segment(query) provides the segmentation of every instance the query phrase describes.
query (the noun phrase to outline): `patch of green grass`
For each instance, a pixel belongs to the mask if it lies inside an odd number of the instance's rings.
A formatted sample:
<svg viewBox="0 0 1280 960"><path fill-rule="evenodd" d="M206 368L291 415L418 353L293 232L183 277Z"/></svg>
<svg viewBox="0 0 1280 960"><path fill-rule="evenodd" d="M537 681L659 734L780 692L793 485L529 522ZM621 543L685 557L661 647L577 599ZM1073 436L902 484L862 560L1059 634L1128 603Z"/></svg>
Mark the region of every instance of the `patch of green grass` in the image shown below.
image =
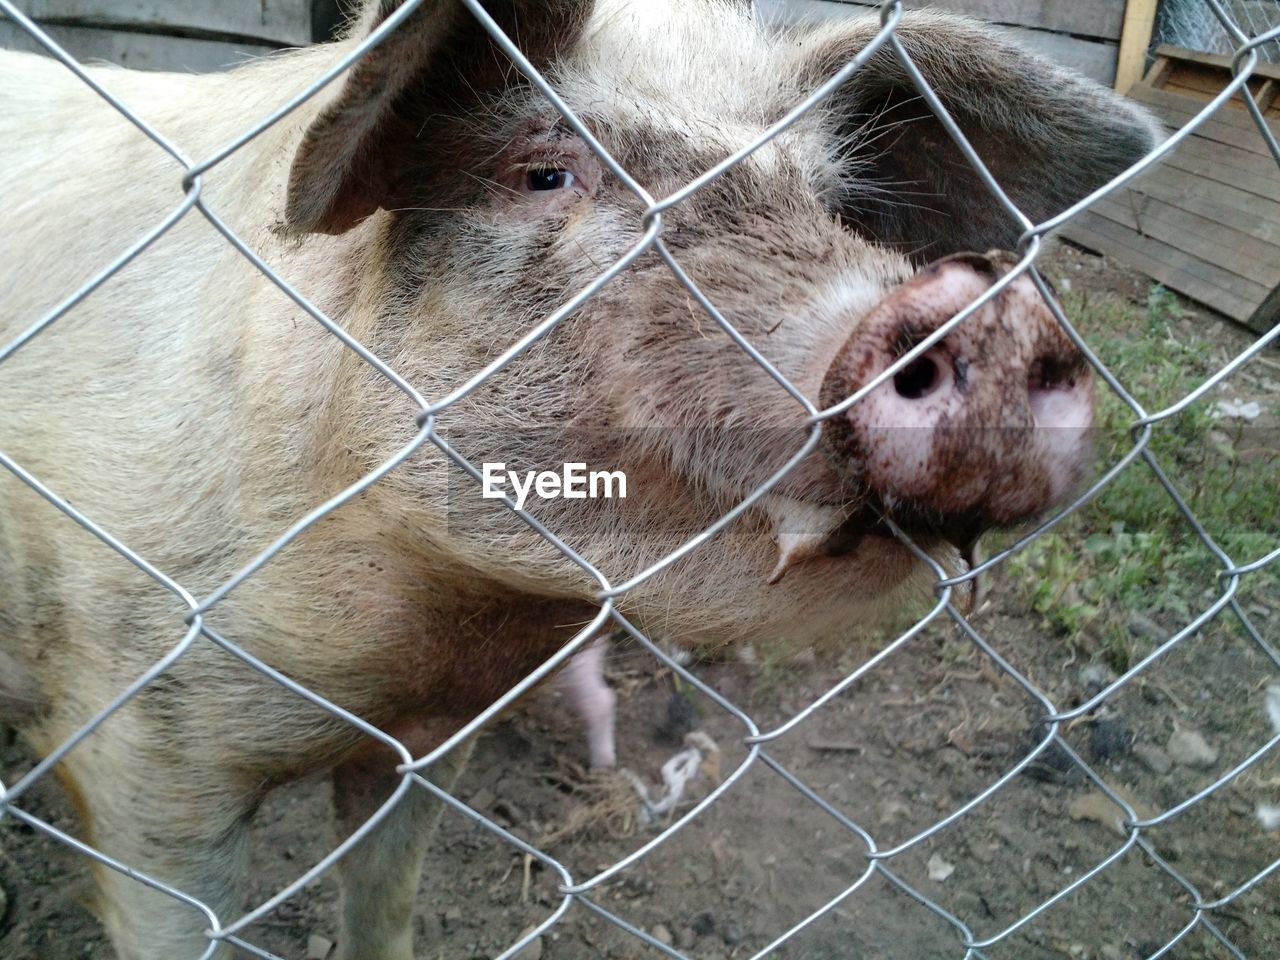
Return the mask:
<svg viewBox="0 0 1280 960"><path fill-rule="evenodd" d="M1219 561L1203 543L1148 465L1139 458L1083 509L1010 560L1010 576L1027 588L1030 605L1058 635L1087 655L1104 659L1113 669L1124 670L1151 645L1150 630L1135 629L1135 614L1170 628L1186 624L1219 593ZM1274 548L1280 536L1280 452L1255 443L1244 421L1214 418L1214 403L1224 395L1211 391L1196 403L1153 427L1148 450L1204 528L1233 560L1246 563ZM1149 414L1168 408L1209 377L1235 349L1222 347L1223 334L1208 318L1186 323L1178 297L1155 285L1142 307L1108 294L1067 294L1063 306L1094 351ZM1095 442L1099 474L1121 459L1135 445L1129 429L1137 416L1111 389L1100 384ZM1241 589L1259 597L1280 595L1280 563L1246 577ZM1280 395L1260 397L1264 410L1277 411Z"/></svg>

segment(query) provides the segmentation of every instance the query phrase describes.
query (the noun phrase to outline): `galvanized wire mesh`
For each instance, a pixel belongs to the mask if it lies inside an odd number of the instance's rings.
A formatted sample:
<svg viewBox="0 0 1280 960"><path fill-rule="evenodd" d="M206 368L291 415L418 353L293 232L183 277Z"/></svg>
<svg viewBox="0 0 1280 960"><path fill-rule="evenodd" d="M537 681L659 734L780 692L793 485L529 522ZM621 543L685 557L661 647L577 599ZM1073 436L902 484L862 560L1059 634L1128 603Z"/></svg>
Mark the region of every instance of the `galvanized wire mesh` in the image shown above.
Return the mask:
<svg viewBox="0 0 1280 960"><path fill-rule="evenodd" d="M810 804L865 849L865 861L841 892L777 935L753 956L772 955L878 878L902 893L901 909L925 911L954 929L957 957L980 958L1134 852L1185 893L1185 924L1149 956L1166 956L1195 931L1210 935L1232 957L1247 955L1222 930L1216 918L1280 868L1280 857L1229 890L1210 895L1198 887L1149 840L1152 830L1181 816L1251 769L1280 744L1279 732L1199 791L1166 810L1144 817L1064 736L1073 722L1088 716L1216 618L1233 618L1261 653L1280 670L1280 657L1261 635L1237 597L1244 577L1280 560L1280 546L1259 557L1232 557L1208 534L1149 448L1152 435L1280 338L1280 327L1273 328L1175 403L1161 410L1146 410L1076 333L1036 266L1045 236L1098 198L1127 184L1166 155L1237 92L1242 92L1271 151L1280 163L1280 149L1244 86L1262 47L1280 36L1276 27L1251 38L1219 0L1202 0L1229 40L1237 68L1236 78L1185 127L1114 181L1047 221L1033 224L1011 201L929 86L895 33L901 14L900 2L882 4L880 31L862 51L762 135L667 197L653 197L613 159L476 0L462 0L518 68L644 205L641 236L627 255L445 396L428 398L282 278L203 201L203 176L317 92L412 14L418 3L408 1L357 48L300 94L206 158L194 160L81 69L7 0L0 7L116 110L179 163L182 199L154 228L0 351L0 363L48 330L186 216L203 216L239 252L291 299L411 401L417 411L417 433L393 458L288 526L242 570L205 596L196 595L84 514L22 465L0 451L0 463L73 521L132 563L181 602L188 612L173 647L70 738L0 793L0 812L203 914L208 922L206 958L228 943L261 958L273 955L246 939L248 928L321 876L371 832L410 791L425 791L560 878L559 901L548 917L500 954L512 958L578 905L664 956L686 957L681 950L631 923L597 896L607 882L669 841L741 785L748 772L767 772L794 789L796 804ZM503 502L589 576L598 588L599 612L560 651L435 749L420 757L369 722L291 680L206 624L205 615L311 526L381 480L426 444L434 445L477 484L481 471L452 447L438 427L450 408L555 328L647 251L658 254L713 322L772 377L809 418L809 438L780 470L707 529L640 572L601 571L509 498ZM911 547L936 576L937 600L930 612L878 653L777 726L766 726L689 670L618 610L617 599L725 530L817 446L823 421L851 408L1025 273L1107 386L1132 412L1132 448L1093 485L1047 522L963 575L953 576L923 550ZM999 205L1022 227L1018 265L993 287L852 396L824 410L777 371L695 285L663 242L663 216L783 131L852 76L881 49L897 58ZM195 897L83 843L29 812L23 801L32 785L198 643L212 642L244 664L397 753L400 786L364 825L274 896L240 916L222 916ZM630 854L586 877L461 801L432 780L433 768L603 631L616 626L651 655L739 722L747 755L710 793ZM1001 655L1000 646L966 621L959 598L969 585L1093 499L1124 470L1149 469L1217 563L1218 591L1210 604L1128 670L1074 708L1065 708ZM907 839L889 845L781 763L769 747L859 681L871 675L930 624L953 621L984 659L1017 684L1040 708L1037 740L999 778ZM978 937L971 918L956 915L904 879L897 867L902 857L1002 793L1022 772L1051 753L1060 754L1124 812L1123 837L1111 854L1062 884L1059 890L993 933Z"/></svg>
<svg viewBox="0 0 1280 960"><path fill-rule="evenodd" d="M1234 39L1224 28L1212 10L1198 0L1163 0L1158 10L1156 33L1158 41L1201 51L1224 54L1234 53L1235 48ZM1273 0L1235 0L1223 5L1243 32L1251 37L1262 35L1280 25L1280 4ZM1262 43L1257 49L1259 57L1270 62L1280 61L1280 43Z"/></svg>

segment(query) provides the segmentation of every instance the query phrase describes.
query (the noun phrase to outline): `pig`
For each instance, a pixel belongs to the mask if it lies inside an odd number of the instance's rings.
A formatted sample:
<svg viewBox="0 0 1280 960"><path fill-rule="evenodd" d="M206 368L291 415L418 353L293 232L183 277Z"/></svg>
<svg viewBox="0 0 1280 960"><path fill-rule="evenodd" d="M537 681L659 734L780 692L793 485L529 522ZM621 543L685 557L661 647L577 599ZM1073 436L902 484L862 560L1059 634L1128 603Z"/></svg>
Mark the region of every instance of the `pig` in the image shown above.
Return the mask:
<svg viewBox="0 0 1280 960"><path fill-rule="evenodd" d="M423 407L320 325L215 231L205 209L429 402L448 396L636 245L650 224L641 198L512 64L458 0L427 0L334 82L201 175L199 204L119 272L0 363L0 451L196 598L208 597L301 516L384 463L420 432ZM534 501L529 510L615 585L655 563L744 499L806 442L812 415L707 315L663 259L669 255L771 367L814 405L845 399L1005 275L1021 230L983 187L890 50L883 48L797 123L660 216L663 253L652 247L504 368L436 412L433 435L466 458L547 470L572 458L628 473L627 501ZM496 500L489 500L433 441L300 535L206 610L190 646L53 768L80 812L79 838L99 851L198 900L225 927L244 910L247 824L268 790L312 773L331 774L338 836L357 830L401 782L400 755L253 667L246 656L376 726L417 758L442 743L600 613L602 583ZM724 532L615 597L615 610L638 628L692 649L727 643L827 643L933 582L927 569L886 523L947 565L985 529L1039 516L1071 493L1087 469L1092 380L1085 364L1024 276L862 401L821 420L821 441ZM667 196L758 135L873 40L876 17L775 33L747 5L719 0L486 0L487 10L624 170L653 197ZM9 53L0 60L0 333L8 344L179 205L184 168L53 60ZM13 723L38 754L48 754L178 644L188 630L189 606L55 510L11 470L0 470L0 631ZM1103 184L1151 149L1157 128L1137 107L958 18L909 12L896 35L1012 199L1038 222ZM88 73L193 158L209 156L310 83L401 7L383 0L360 10L346 39L200 77L91 67ZM335 867L342 893L338 955L349 960L408 960L413 906L438 802L416 785ZM157 960L231 951L205 912L97 863L97 910L120 958ZM447 790L466 761L463 745L424 772Z"/></svg>

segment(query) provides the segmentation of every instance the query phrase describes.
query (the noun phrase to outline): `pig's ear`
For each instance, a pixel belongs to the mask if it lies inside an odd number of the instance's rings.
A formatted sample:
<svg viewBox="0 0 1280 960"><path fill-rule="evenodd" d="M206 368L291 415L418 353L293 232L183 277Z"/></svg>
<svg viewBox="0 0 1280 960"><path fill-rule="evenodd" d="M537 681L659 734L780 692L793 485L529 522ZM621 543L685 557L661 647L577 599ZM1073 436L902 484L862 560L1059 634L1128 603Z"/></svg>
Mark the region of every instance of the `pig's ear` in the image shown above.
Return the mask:
<svg viewBox="0 0 1280 960"><path fill-rule="evenodd" d="M398 181L430 145L419 140L423 116L434 110L463 111L483 96L521 78L509 59L493 43L486 31L459 0L427 0L351 68L338 90L307 129L292 161L284 221L290 232L341 233L396 198ZM593 0L485 0L486 10L538 69L578 39L593 7ZM361 37L393 15L405 0L374 0L354 26Z"/></svg>
<svg viewBox="0 0 1280 960"><path fill-rule="evenodd" d="M993 37L992 29L967 20L929 13L905 14L897 30L904 47L1008 196L1035 223L1061 211L1140 159L1160 138L1158 125L1141 109L1092 82ZM840 203L842 217L853 228L882 243L895 246L922 262L957 251L1012 247L1022 231L992 195L924 101L899 60L887 46L882 48L827 101L836 112L850 182ZM802 39L803 74L818 81L833 74L873 37L879 25L873 22L821 29Z"/></svg>

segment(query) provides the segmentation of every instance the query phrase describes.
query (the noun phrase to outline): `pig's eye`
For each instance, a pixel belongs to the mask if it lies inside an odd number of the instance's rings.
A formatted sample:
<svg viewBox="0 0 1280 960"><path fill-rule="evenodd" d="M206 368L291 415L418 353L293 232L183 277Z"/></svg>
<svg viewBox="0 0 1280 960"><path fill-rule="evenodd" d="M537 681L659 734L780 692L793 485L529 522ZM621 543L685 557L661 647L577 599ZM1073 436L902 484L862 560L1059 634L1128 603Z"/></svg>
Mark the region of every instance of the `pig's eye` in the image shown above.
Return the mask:
<svg viewBox="0 0 1280 960"><path fill-rule="evenodd" d="M528 192L551 191L567 189L573 186L576 181L574 174L567 170L549 167L531 168L525 174L525 187Z"/></svg>

